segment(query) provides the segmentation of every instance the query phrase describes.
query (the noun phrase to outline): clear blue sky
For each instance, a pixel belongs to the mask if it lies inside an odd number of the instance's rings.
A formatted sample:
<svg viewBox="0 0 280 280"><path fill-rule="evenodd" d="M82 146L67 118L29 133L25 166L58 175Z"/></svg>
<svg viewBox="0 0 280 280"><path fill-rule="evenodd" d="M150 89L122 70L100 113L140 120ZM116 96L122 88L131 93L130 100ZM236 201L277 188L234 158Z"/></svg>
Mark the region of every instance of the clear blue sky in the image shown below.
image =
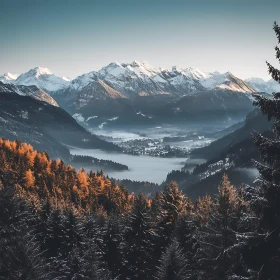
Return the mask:
<svg viewBox="0 0 280 280"><path fill-rule="evenodd" d="M22 73L36 66L43 66L48 68L57 75L73 77L86 72L97 70L113 61L128 62L135 60L145 60L154 66L171 67L175 64L179 67L196 67L204 71L212 71L217 70L221 72L230 71L242 78L253 76L269 78L264 60L268 60L277 66L274 53L274 47L277 41L272 28L274 20L280 22L280 1L272 0L261 1L257 0L207 0L203 1L173 0L149 0L145 1L127 0L0 0L0 72Z"/></svg>

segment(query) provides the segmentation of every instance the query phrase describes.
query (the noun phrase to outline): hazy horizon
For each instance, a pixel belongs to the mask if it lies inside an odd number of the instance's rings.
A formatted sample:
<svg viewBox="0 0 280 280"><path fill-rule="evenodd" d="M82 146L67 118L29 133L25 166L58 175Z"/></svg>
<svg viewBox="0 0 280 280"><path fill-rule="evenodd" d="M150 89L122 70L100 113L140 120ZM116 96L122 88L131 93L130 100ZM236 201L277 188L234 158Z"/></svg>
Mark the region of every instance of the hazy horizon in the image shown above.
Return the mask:
<svg viewBox="0 0 280 280"><path fill-rule="evenodd" d="M64 76L72 78L91 71L96 71L112 62L128 63L134 60L146 61L153 66L171 69L173 65L182 68L193 67L205 72L218 71L222 73L229 71L243 79L251 77L259 77L266 80L270 79L265 62L267 60L277 67L274 48L277 42L272 28L274 20L280 22L280 2L275 0L263 1L239 0L227 3L223 1L189 1L177 0L170 2L165 0L143 1L129 1L125 0L115 1L85 1L63 0L58 1L28 0L15 0L1 3L0 18L0 33L2 40L0 56L1 63L0 68L0 74L8 72L15 74L20 74L38 66L46 67L58 76Z"/></svg>

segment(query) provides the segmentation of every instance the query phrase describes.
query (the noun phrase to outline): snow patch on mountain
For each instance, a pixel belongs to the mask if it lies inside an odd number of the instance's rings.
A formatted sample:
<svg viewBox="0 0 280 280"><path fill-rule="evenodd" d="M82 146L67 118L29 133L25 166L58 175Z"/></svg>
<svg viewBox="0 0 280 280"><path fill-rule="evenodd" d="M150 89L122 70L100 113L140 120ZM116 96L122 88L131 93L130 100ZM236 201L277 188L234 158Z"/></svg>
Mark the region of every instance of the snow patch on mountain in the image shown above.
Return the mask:
<svg viewBox="0 0 280 280"><path fill-rule="evenodd" d="M73 115L72 116L76 121L80 122L84 122L85 118L81 115L83 114L76 113Z"/></svg>
<svg viewBox="0 0 280 280"><path fill-rule="evenodd" d="M116 116L118 117L114 117L107 120L109 121L114 121L118 119L120 117Z"/></svg>
<svg viewBox="0 0 280 280"><path fill-rule="evenodd" d="M28 111L21 111L20 116L24 119L28 119L29 118L28 113Z"/></svg>
<svg viewBox="0 0 280 280"><path fill-rule="evenodd" d="M98 127L100 128L98 129L103 129L104 125L108 124L106 123L108 122L105 122L101 123Z"/></svg>
<svg viewBox="0 0 280 280"><path fill-rule="evenodd" d="M87 123L89 120L97 118L99 116L90 116L92 117L88 117L86 120Z"/></svg>
<svg viewBox="0 0 280 280"><path fill-rule="evenodd" d="M225 160L221 160L215 163L208 165L207 170L207 171L202 173L199 175L200 179L201 180L202 180L210 176L212 176L219 172L223 170L225 171L235 166L235 163L228 158L223 159Z"/></svg>
<svg viewBox="0 0 280 280"><path fill-rule="evenodd" d="M142 116L143 117L147 117L151 119L153 118L149 116L147 116L140 111L141 112L137 112L136 114Z"/></svg>

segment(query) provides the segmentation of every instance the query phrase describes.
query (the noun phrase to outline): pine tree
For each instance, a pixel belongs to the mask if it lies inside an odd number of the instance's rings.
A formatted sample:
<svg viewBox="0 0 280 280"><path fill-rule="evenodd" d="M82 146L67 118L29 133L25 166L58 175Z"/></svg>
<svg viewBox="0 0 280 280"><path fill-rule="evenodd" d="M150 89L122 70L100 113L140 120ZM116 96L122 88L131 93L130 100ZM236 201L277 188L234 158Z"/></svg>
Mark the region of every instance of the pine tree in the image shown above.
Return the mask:
<svg viewBox="0 0 280 280"><path fill-rule="evenodd" d="M237 236L239 223L242 216L242 211L247 210L242 207L245 203L236 188L231 185L226 174L225 174L219 187L218 194L215 199L212 212L209 214L208 223L203 226L196 233L197 238L200 246L196 257L201 268L201 273L202 277L210 279L227 279L229 270L232 264L231 248L237 244Z"/></svg>
<svg viewBox="0 0 280 280"><path fill-rule="evenodd" d="M0 279L44 279L48 279L48 275L46 272L46 264L41 255L39 243L35 239L34 231L33 227L37 220L34 216L31 210L25 202L17 196L16 188L11 187L7 187L0 184L0 263Z"/></svg>
<svg viewBox="0 0 280 280"><path fill-rule="evenodd" d="M63 227L62 218L62 214L60 209L53 209L49 215L46 224L46 232L45 232L43 248L45 252L45 256L49 258L56 257L58 257L60 253L62 245L64 241L65 236L65 232Z"/></svg>
<svg viewBox="0 0 280 280"><path fill-rule="evenodd" d="M19 234L15 237L11 238L8 243L4 243L0 242L1 249L0 250L0 279L6 280L23 279L32 279L45 280L50 279L47 270L47 265L42 257L39 244L35 239L30 237L30 234Z"/></svg>
<svg viewBox="0 0 280 280"><path fill-rule="evenodd" d="M196 220L194 215L187 215L178 219L173 234L174 237L171 239L177 241L179 247L184 255L186 263L185 270L193 276L187 279L197 279L197 269L198 271L197 264L195 258L196 253L199 248L199 243L197 239L196 234L198 230L199 225Z"/></svg>
<svg viewBox="0 0 280 280"><path fill-rule="evenodd" d="M122 239L121 230L121 222L119 217L115 215L111 215L106 222L104 229L103 242L102 257L102 261L106 263L108 267L108 268L112 274L113 279L118 279L119 275L119 271L121 266L121 254L120 250L119 245Z"/></svg>
<svg viewBox="0 0 280 280"><path fill-rule="evenodd" d="M109 270L106 263L104 263L103 257L102 253L96 245L95 243L89 240L90 241L83 245L82 250L83 254L82 255L77 261L81 263L81 269L74 279L81 279L90 280L94 279L103 280L108 280L117 279L119 278L112 277L112 273Z"/></svg>
<svg viewBox="0 0 280 280"><path fill-rule="evenodd" d="M187 264L186 259L180 248L176 242L173 242L167 247L166 252L164 252L160 260L160 264L157 268L157 271L155 277L156 280L184 280L191 279L191 275L190 275L188 270L187 269Z"/></svg>
<svg viewBox="0 0 280 280"><path fill-rule="evenodd" d="M49 215L51 212L51 205L49 200L46 200L41 206L41 207L38 212L38 223L36 224L36 228L35 230L37 238L39 241L41 245L42 251L44 245L43 245L45 237L46 232L47 222Z"/></svg>
<svg viewBox="0 0 280 280"><path fill-rule="evenodd" d="M71 253L76 246L80 246L82 242L85 238L83 235L83 228L82 223L79 218L74 214L73 209L69 208L67 208L64 212L62 218L62 223L61 225L63 229L64 236L61 245L61 252L60 250L61 255L66 257L67 256Z"/></svg>
<svg viewBox="0 0 280 280"><path fill-rule="evenodd" d="M124 226L123 241L120 246L122 253L121 279L142 280L148 279L152 279L152 252L154 245L153 243L155 234L151 220L150 212L148 206L148 201L146 196L140 193L135 199L134 206L132 212L127 215L124 220Z"/></svg>
<svg viewBox="0 0 280 280"><path fill-rule="evenodd" d="M181 191L180 192L178 186L175 182L171 182L167 184L162 192L158 194L158 211L156 219L156 232L158 237L156 240L156 247L154 251L154 259L157 260L167 247L170 241L171 235L175 226L177 219L181 216L187 214L187 208L192 208L186 206L190 206L187 199Z"/></svg>
<svg viewBox="0 0 280 280"><path fill-rule="evenodd" d="M262 162L256 162L256 166L258 169L260 174L259 181L261 185L261 194L260 203L261 207L260 216L260 224L258 233L263 235L255 239L254 244L249 246L253 248L251 253L253 258L258 251L258 258L254 257L255 261L254 266L259 272L259 279L280 279L280 190L280 117L280 93L274 93L272 99L266 97L261 95L255 95L256 100L255 103L263 113L267 115L269 120L274 120L273 130L274 136L271 140L259 134L254 135L254 141L258 148L261 156ZM280 71L267 62L269 72L275 81L280 82ZM280 28L275 22L273 28L277 37L278 44L280 44ZM278 46L275 47L276 57L280 62L280 51Z"/></svg>
<svg viewBox="0 0 280 280"><path fill-rule="evenodd" d="M49 238L48 235L46 239L49 243L47 244L57 244L58 248L57 254L51 258L52 276L55 279L76 279L83 279L81 274L83 263L82 265L82 260L84 252L87 249L83 246L86 241L86 239L83 228L83 224L79 217L74 214L73 209L67 208L64 212L60 213L60 217L61 218L57 219L56 213L53 218L48 221L47 231L49 235L51 233L54 238ZM61 220L60 228L57 228L56 220ZM60 232L60 236L55 235ZM50 223L51 220L55 223Z"/></svg>
<svg viewBox="0 0 280 280"><path fill-rule="evenodd" d="M205 197L201 198L199 197L196 202L196 210L195 214L198 221L200 225L204 225L208 223L208 219L210 214L212 211L213 203L212 199L210 195L206 195Z"/></svg>

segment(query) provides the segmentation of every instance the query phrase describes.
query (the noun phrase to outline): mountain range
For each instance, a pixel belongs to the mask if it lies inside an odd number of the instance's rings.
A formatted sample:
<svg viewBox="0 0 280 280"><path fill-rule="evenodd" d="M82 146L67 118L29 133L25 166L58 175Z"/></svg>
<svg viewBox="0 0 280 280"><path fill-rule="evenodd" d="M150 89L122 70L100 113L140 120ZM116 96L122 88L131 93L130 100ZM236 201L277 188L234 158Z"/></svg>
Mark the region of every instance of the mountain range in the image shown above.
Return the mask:
<svg viewBox="0 0 280 280"><path fill-rule="evenodd" d="M201 116L204 116L203 112L214 111L226 111L230 114L231 109L236 110L231 106L243 108L245 103L244 115L251 110L251 102L250 98L255 89L245 82L229 72L223 73L216 72L205 73L195 68L180 69L174 66L171 70L153 67L146 62L133 61L132 63L123 63L113 62L98 71L93 71L82 75L72 80L55 76L49 69L40 66L18 76L10 74L5 75L0 78L4 83L16 85L36 86L51 95L59 105L72 115L78 115L85 119L90 119L94 123L94 116L109 118L118 117L118 122L123 122L128 120L150 122L157 117L162 118L162 112L169 112L165 117L172 118L178 118L196 116L195 107L187 104L200 104Z"/></svg>
<svg viewBox="0 0 280 280"><path fill-rule="evenodd" d="M181 69L175 66L170 69L157 68L150 65L146 62L133 61L132 63L123 63L113 62L98 71L93 71L79 76L72 80L65 77L59 77L53 74L49 69L42 67L36 67L21 75L7 73L0 77L0 81L4 83L13 83L17 85L35 85L48 92L55 92L61 90L80 90L87 86L92 82L100 80L107 84L110 87L130 98L135 95L172 94L178 94L179 96L186 93L206 89L220 88L243 92L251 92L255 91L271 93L280 90L280 85L273 80L265 81L260 78L250 78L243 81L230 72L222 73L216 72L203 72L196 68L188 67L190 68Z"/></svg>
<svg viewBox="0 0 280 280"><path fill-rule="evenodd" d="M266 82L262 79L254 78L242 80L230 72L223 73L215 72L208 73L192 67L181 69L177 67L170 69L157 68L150 65L146 62L133 61L132 63L123 63L113 62L98 71L93 71L79 76L72 80L54 75L49 69L39 66L20 75L6 74L0 77L0 81L6 84L13 84L13 91L20 93L20 86L34 86L41 91L37 98L54 105L58 105L64 109L80 122L86 123L82 120L88 120L86 125L100 125L101 123L118 124L139 122L146 123L175 119L183 120L197 118L208 119L226 117L244 116L252 110L252 93L259 92L265 92L269 93L280 90L280 85L271 81ZM117 121L111 122L106 121L113 118Z"/></svg>
<svg viewBox="0 0 280 280"><path fill-rule="evenodd" d="M93 71L82 75L70 81L68 78L55 76L49 69L42 67L36 67L20 75L14 75L10 73L4 74L0 79L3 83L13 83L19 85L35 85L44 90L50 92L54 92L60 90L80 90L87 86L91 83L100 80L107 84L110 87L122 93L127 97L130 98L136 95L171 94L176 94L180 96L186 93L206 89L220 88L244 92L252 92L255 90L229 72L223 73L215 72L209 73L205 73L196 68L189 67L185 69L180 69L174 66L171 70L160 68L156 68L150 65L146 62L133 61L132 63L123 63L113 62L98 71Z"/></svg>

